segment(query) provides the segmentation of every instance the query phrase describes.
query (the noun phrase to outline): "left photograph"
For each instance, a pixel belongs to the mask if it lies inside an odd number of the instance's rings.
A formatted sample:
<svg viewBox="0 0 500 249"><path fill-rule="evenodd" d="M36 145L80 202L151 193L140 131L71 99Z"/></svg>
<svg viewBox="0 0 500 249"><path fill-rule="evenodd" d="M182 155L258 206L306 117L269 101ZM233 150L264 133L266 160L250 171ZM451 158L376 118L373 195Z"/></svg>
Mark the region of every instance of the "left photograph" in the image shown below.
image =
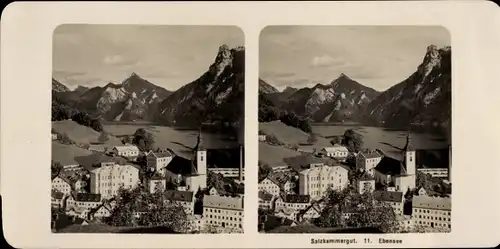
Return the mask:
<svg viewBox="0 0 500 249"><path fill-rule="evenodd" d="M175 234L212 233L242 233L244 216L244 120L245 60L244 33L236 26L179 26L64 24L56 28L53 34L51 164L51 228L53 233L171 233Z"/></svg>

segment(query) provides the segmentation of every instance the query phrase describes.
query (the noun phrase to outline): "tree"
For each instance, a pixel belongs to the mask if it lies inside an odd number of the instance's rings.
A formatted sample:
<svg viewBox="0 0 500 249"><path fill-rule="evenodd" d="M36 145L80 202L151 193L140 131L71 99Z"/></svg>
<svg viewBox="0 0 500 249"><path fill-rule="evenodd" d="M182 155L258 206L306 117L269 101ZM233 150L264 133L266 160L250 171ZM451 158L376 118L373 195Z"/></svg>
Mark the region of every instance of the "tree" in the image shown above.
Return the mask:
<svg viewBox="0 0 500 249"><path fill-rule="evenodd" d="M266 136L266 140L269 144L274 145L283 145L284 143L279 140L274 134L270 134Z"/></svg>
<svg viewBox="0 0 500 249"><path fill-rule="evenodd" d="M51 177L53 178L57 176L61 171L63 167L62 166L59 162L51 161Z"/></svg>
<svg viewBox="0 0 500 249"><path fill-rule="evenodd" d="M146 132L146 130L142 128L138 128L140 129L137 129L133 136L132 143L136 145L142 151L148 151L153 149L155 141L154 136L150 133Z"/></svg>
<svg viewBox="0 0 500 249"><path fill-rule="evenodd" d="M122 143L125 144L130 144L132 141L130 137L131 136L126 136L122 139Z"/></svg>
<svg viewBox="0 0 500 249"><path fill-rule="evenodd" d="M342 140L343 140L342 136L334 136L330 142L332 145L338 144L342 144Z"/></svg>
<svg viewBox="0 0 500 249"><path fill-rule="evenodd" d="M99 132L101 132L103 129L102 125L98 119L93 119L85 112L78 112L71 116L71 118L72 120L81 125L83 125L91 128Z"/></svg>
<svg viewBox="0 0 500 249"><path fill-rule="evenodd" d="M307 142L307 143L311 144L315 144L316 143L318 139L316 134L311 132L309 135Z"/></svg>
<svg viewBox="0 0 500 249"><path fill-rule="evenodd" d="M351 152L359 152L363 147L363 139L361 134L355 132L351 129L348 129L344 134L343 145L347 146L348 150Z"/></svg>
<svg viewBox="0 0 500 249"><path fill-rule="evenodd" d="M101 131L99 138L98 136L98 141L101 143L103 143L109 140L109 136L108 133L104 132L106 131Z"/></svg>

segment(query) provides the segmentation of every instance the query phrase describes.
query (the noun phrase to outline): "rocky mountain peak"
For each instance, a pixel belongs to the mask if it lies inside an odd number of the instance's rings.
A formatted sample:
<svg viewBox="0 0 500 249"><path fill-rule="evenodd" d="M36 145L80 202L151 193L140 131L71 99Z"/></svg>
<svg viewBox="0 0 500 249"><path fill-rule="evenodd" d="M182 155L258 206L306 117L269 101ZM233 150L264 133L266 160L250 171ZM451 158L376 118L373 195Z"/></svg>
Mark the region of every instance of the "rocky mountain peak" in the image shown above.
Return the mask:
<svg viewBox="0 0 500 249"><path fill-rule="evenodd" d="M426 53L423 60L423 63L419 66L418 71L420 73L424 76L424 78L428 76L429 74L435 67L440 66L441 60L441 56L438 49L436 45L429 45L426 50Z"/></svg>
<svg viewBox="0 0 500 249"><path fill-rule="evenodd" d="M213 73L215 74L217 78L224 70L227 66L232 66L233 60L233 52L237 52L241 51L239 50L234 50L233 48L233 51L225 44L224 44L219 47L214 63L210 66L209 72Z"/></svg>

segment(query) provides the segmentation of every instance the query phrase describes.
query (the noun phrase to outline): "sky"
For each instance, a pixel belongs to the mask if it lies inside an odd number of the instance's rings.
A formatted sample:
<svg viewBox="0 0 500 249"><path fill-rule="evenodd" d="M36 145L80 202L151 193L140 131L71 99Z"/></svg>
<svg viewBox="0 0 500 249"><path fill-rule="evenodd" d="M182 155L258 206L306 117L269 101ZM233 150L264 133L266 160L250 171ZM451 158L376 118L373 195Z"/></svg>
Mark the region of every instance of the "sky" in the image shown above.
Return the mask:
<svg viewBox="0 0 500 249"><path fill-rule="evenodd" d="M286 86L297 87L312 87L318 83L329 84L342 73L364 85L379 91L383 91L394 85L399 83L415 72L418 66L422 62L427 46L432 44L441 47L451 45L449 33L445 28L436 26L298 26L268 26L260 34L259 63L259 77L282 91Z"/></svg>
<svg viewBox="0 0 500 249"><path fill-rule="evenodd" d="M53 77L73 90L79 85L91 87L96 86L103 86L110 82L120 83L134 72L143 78L157 85L170 90L175 90L201 76L215 59L219 46L226 44L231 48L244 45L244 36L242 31L234 26L194 26L126 25L103 25L67 24L56 27L54 32L53 47Z"/></svg>

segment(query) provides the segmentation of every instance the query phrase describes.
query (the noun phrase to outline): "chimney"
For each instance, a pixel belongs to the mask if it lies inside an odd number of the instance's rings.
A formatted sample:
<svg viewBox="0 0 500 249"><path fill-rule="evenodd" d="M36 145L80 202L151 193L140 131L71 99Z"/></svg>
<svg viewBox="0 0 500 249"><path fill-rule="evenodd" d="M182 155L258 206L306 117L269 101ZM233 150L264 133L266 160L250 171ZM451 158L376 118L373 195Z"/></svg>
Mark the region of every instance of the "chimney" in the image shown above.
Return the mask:
<svg viewBox="0 0 500 249"><path fill-rule="evenodd" d="M239 149L240 147L240 155L239 172L239 181L242 182L243 182L243 171L242 173L243 169L243 147L240 143Z"/></svg>

